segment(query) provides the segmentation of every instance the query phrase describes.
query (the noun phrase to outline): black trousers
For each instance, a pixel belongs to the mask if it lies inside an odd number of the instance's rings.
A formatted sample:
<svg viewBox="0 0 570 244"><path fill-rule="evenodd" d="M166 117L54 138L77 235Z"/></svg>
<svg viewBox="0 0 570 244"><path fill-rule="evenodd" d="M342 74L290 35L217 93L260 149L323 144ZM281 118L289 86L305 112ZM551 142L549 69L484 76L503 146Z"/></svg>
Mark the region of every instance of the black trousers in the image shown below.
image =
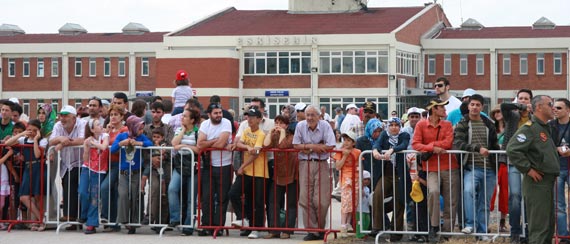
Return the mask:
<svg viewBox="0 0 570 244"><path fill-rule="evenodd" d="M268 197L265 194L265 179L261 177L255 177L244 175L239 175L231 187L230 194L230 199L234 208L234 211L238 217L241 216L246 218L250 221L250 226L259 227L264 227L265 217L265 201L264 197ZM244 197L244 202L242 202L242 194Z"/></svg>
<svg viewBox="0 0 570 244"><path fill-rule="evenodd" d="M232 180L232 172L231 165L219 167L208 166L201 170L201 200L202 214L201 221L203 226L225 226L227 207L229 200L229 192Z"/></svg>
<svg viewBox="0 0 570 244"><path fill-rule="evenodd" d="M76 219L78 217L79 203L79 198L78 189L79 183L80 167L75 167L69 171L65 174L62 180L63 190L63 216L67 216L72 219Z"/></svg>

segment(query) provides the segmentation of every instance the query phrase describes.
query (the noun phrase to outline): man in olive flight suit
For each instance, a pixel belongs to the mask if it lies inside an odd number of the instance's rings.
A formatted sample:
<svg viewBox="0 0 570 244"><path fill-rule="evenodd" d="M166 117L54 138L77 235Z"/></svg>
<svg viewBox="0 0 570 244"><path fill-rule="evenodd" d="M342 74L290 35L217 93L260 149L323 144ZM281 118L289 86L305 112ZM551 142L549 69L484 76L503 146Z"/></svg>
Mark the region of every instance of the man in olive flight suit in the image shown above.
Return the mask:
<svg viewBox="0 0 570 244"><path fill-rule="evenodd" d="M526 211L529 227L529 243L551 243L555 228L554 199L554 185L560 170L558 160L557 150L551 132L551 127L545 122L554 118L552 109L553 101L549 96L541 95L534 97L531 102L534 113L531 119L521 127L518 130L508 143L506 150L511 163L524 175L522 187L523 197L526 204Z"/></svg>

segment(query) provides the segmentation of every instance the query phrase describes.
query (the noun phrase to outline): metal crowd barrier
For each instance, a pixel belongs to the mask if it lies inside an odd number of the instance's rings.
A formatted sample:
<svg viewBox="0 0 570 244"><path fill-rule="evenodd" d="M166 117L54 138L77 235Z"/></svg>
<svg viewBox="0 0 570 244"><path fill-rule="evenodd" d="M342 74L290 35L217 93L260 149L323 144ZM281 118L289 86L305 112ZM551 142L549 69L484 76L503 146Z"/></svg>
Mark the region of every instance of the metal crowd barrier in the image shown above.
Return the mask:
<svg viewBox="0 0 570 244"><path fill-rule="evenodd" d="M487 237L494 241L497 237L509 237L511 232L501 233L498 228L494 229L489 227L499 225L500 212L496 207L493 212L489 211L490 204L496 204L488 200L495 189L498 176L499 162L499 155L505 155L505 151L489 151L493 161L485 159L485 165L491 164L490 168L482 169L483 173L494 170L495 174L492 179L485 179L482 185L476 190L472 190L473 185L468 185L466 190L464 183L475 184L474 178L471 182L464 180L465 174L474 169L474 162L473 153L456 150L447 150L447 154L455 157L459 166L458 170L457 191L453 191L453 181L444 186L440 180L442 176L452 177L452 172L447 170L440 171L441 164L451 166L452 160L442 163L440 155L436 154L431 158L436 158L438 166L436 174L440 191L440 195L449 199L456 197L456 209L447 208L441 214L437 221L440 228L438 234L445 236L460 236ZM373 161L364 161L364 156L369 153L372 160L372 151L362 151L359 164L360 170L368 166L371 170L372 179L382 175L376 183L372 182L370 187L376 192L382 193L381 201L384 207L381 216L382 227L375 236L377 244L382 235L422 235L427 241L428 229L430 225L430 218L431 214L427 205L429 193L427 186L421 185L424 200L414 203L410 196L411 189L411 183L409 167L407 163L403 162L406 168L405 175L397 175L395 164L382 167L381 172L374 172ZM472 233L466 234L461 232L466 225L465 221L466 213L464 209L466 202L464 201L467 192L471 193L473 210L470 214L474 221ZM481 203L476 202L476 194L483 194L487 196L482 204L485 204L487 213L483 218L488 230L479 230L477 222L477 208ZM524 203L521 192L517 192L520 202L520 218L510 214L509 218L520 219L521 231L520 237L526 237ZM414 155L412 160L417 165L421 165L419 158L421 153L413 150L407 150L396 153L406 155L410 154ZM374 214L371 214L371 226L363 226L362 220L358 223L363 233L373 233ZM359 171L359 188L363 188L362 171ZM399 186L404 188L405 194L396 194ZM404 212L399 213L397 201L401 201L400 206ZM444 222L442 217L449 216L451 222ZM443 205L447 204L439 198L438 202ZM382 160L382 164L389 164L392 162ZM375 191L379 186L383 191ZM392 227L401 225L398 230ZM371 197L372 207L375 199ZM446 227L451 231L442 231ZM406 216L397 218L398 214ZM373 213L379 209L372 209ZM384 181L386 177L390 181ZM359 195L360 201L363 195ZM449 224L448 228L443 224ZM426 176L425 182L429 181ZM427 164L422 166L427 168ZM438 203L438 208L442 207ZM507 161L507 165L511 164Z"/></svg>
<svg viewBox="0 0 570 244"><path fill-rule="evenodd" d="M5 171L7 175L0 174L0 182L3 182L0 197L4 197L4 205L1 210L0 223L8 223L7 230L9 233L13 227L18 224L42 224L44 221L43 209L44 211L45 175L45 163L44 150L40 148L42 155L38 161L25 161L24 154L28 153L27 157L33 157L33 145L24 144L10 146L0 145L0 150L2 157L0 164L0 171ZM26 207L20 198L19 192L27 185L28 199L30 207ZM39 196L32 193L37 190L34 186L33 182L39 181ZM12 155L7 155L9 150L12 151ZM9 195L4 195L7 189ZM39 213L33 214L34 210Z"/></svg>

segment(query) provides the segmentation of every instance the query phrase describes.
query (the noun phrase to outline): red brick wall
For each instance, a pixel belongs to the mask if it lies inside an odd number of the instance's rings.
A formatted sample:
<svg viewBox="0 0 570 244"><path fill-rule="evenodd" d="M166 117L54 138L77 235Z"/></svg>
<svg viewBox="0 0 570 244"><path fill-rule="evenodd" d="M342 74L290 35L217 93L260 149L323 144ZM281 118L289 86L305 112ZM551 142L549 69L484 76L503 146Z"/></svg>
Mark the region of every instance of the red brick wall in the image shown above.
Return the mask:
<svg viewBox="0 0 570 244"><path fill-rule="evenodd" d="M244 88L311 88L311 79L310 75L291 75L289 76L244 76Z"/></svg>
<svg viewBox="0 0 570 244"><path fill-rule="evenodd" d="M388 75L320 75L319 78L319 88L387 88L388 80Z"/></svg>
<svg viewBox="0 0 570 244"><path fill-rule="evenodd" d="M396 39L401 42L415 45L419 45L421 36L428 31L440 21L443 21L447 26L451 26L444 13L442 9L436 6L418 18L398 32L396 34Z"/></svg>
<svg viewBox="0 0 570 244"><path fill-rule="evenodd" d="M113 91L128 90L129 62L127 57L125 57L125 65L126 69L125 76L123 77L118 76L118 58L111 58L111 77L104 77L104 58L96 58L96 77L89 77L89 57L82 57L82 74L79 78L75 76L75 57L69 57L69 90L74 91L96 90ZM140 62L136 64L140 66Z"/></svg>
<svg viewBox="0 0 570 244"><path fill-rule="evenodd" d="M511 64L511 75L503 75L503 54L498 54L498 61L499 65L498 72L498 88L502 90L518 90L522 88L528 88L534 90L566 90L566 78L567 70L566 53L562 53L562 73L558 75L554 75L554 53L544 53L545 63L545 70L544 75L537 75L536 58L536 53L530 53L527 55L528 65L528 75L520 75L520 54L510 54Z"/></svg>
<svg viewBox="0 0 570 244"><path fill-rule="evenodd" d="M136 83L135 81L137 91L154 91L156 86L156 76L157 72L156 67L156 58L154 57L148 57L149 65L149 75L147 76L142 76L142 57L137 57L136 60Z"/></svg>
<svg viewBox="0 0 570 244"><path fill-rule="evenodd" d="M15 77L8 77L8 58L3 58L2 66L3 82L3 91L61 91L61 67L60 70L60 75L57 77L51 77L51 58L44 58L44 77L37 77L37 58L30 58L30 77L23 77L23 58L15 58L16 68Z"/></svg>
<svg viewBox="0 0 570 244"><path fill-rule="evenodd" d="M175 86L174 81L176 77L176 72L181 69L186 70L189 74L190 81L193 88L239 88L238 78L239 80L239 60L231 58L197 58L171 59L165 58L167 59L158 59L156 62L157 71L156 82L156 88L174 88Z"/></svg>
<svg viewBox="0 0 570 244"><path fill-rule="evenodd" d="M451 75L444 75L444 54L436 54L436 71L435 75L428 75L428 55L425 55L425 62L424 81L427 83L434 83L438 77L445 76L451 82L451 89L456 90L463 90L467 88L471 88L477 90L490 90L490 54L484 54L484 75L476 75L476 54L468 54L467 57L468 66L467 75L460 75L460 54L451 54L451 58L452 66Z"/></svg>

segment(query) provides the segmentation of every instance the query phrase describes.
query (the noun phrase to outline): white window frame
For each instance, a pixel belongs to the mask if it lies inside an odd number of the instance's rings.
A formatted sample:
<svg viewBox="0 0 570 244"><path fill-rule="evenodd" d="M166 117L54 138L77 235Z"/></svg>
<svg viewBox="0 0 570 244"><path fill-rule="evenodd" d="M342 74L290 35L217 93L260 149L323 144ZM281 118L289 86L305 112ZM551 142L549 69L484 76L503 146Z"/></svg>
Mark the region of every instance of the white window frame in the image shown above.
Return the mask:
<svg viewBox="0 0 570 244"><path fill-rule="evenodd" d="M58 104L59 100L57 99L52 99L52 103L51 104L54 112L55 111L59 111L59 102Z"/></svg>
<svg viewBox="0 0 570 244"><path fill-rule="evenodd" d="M58 58L52 58L51 61L51 77L58 77L59 75L59 62Z"/></svg>
<svg viewBox="0 0 570 244"><path fill-rule="evenodd" d="M432 54L431 54L429 55L428 56L428 75L435 75L436 73L436 55Z"/></svg>
<svg viewBox="0 0 570 244"><path fill-rule="evenodd" d="M111 62L110 58L104 58L104 67L103 74L104 72L104 77L110 77L112 72L111 69Z"/></svg>
<svg viewBox="0 0 570 244"><path fill-rule="evenodd" d="M545 60L544 53L537 53L536 56L536 74L539 75L544 75L545 73ZM540 68L542 68L542 71L540 71Z"/></svg>
<svg viewBox="0 0 570 244"><path fill-rule="evenodd" d="M8 77L15 77L16 75L16 64L15 59L8 59Z"/></svg>
<svg viewBox="0 0 570 244"><path fill-rule="evenodd" d="M96 65L96 58L92 57L91 57L89 59L89 77L96 77L97 70Z"/></svg>
<svg viewBox="0 0 570 244"><path fill-rule="evenodd" d="M553 74L556 75L561 75L562 73L563 68L562 67L562 54L560 53L554 53L553 56ZM559 64L559 72L556 71L557 67L556 63L558 62Z"/></svg>
<svg viewBox="0 0 570 244"><path fill-rule="evenodd" d="M519 74L522 75L528 75L528 55L526 54L519 54ZM523 72L523 71L523 66L525 70L525 72ZM524 61L524 66L523 64Z"/></svg>
<svg viewBox="0 0 570 244"><path fill-rule="evenodd" d="M248 76L263 75L308 75L312 72L311 55L310 51L303 50L303 51L297 50L299 51L271 51L245 52L243 58L244 62L244 68L243 73ZM298 62L299 67L296 72L291 71L293 62ZM282 72L281 68L283 66L286 65L287 70Z"/></svg>
<svg viewBox="0 0 570 244"><path fill-rule="evenodd" d="M460 75L468 75L468 55L466 54L461 54L460 57ZM465 69L464 71L462 67L465 67ZM461 64L465 63L465 65L464 66Z"/></svg>
<svg viewBox="0 0 570 244"><path fill-rule="evenodd" d="M149 76L150 72L150 68L149 59L148 57L141 57L141 76ZM145 71L145 65L146 67L146 74Z"/></svg>
<svg viewBox="0 0 570 244"><path fill-rule="evenodd" d="M451 54L445 54L444 57L444 75L452 75L452 59Z"/></svg>
<svg viewBox="0 0 570 244"><path fill-rule="evenodd" d="M26 99L24 99L22 105L22 111L23 109L22 113L28 115L30 114L30 100Z"/></svg>
<svg viewBox="0 0 570 244"><path fill-rule="evenodd" d="M397 63L396 72L399 75L409 76L413 77L417 76L418 72L419 62L419 58L420 54L403 51L397 51L396 54ZM383 73L387 74L387 68L385 73L384 71ZM387 50L386 52L386 59L387 57Z"/></svg>
<svg viewBox="0 0 570 244"><path fill-rule="evenodd" d="M24 58L23 61L23 71L22 76L25 77L30 77L31 69L30 71L31 66L30 68L30 63L29 58Z"/></svg>
<svg viewBox="0 0 570 244"><path fill-rule="evenodd" d="M38 58L37 61L37 77L44 77L45 75L45 68L44 59L42 58Z"/></svg>
<svg viewBox="0 0 570 244"><path fill-rule="evenodd" d="M75 77L81 77L82 75L82 59L80 58L75 58L74 65L74 73Z"/></svg>
<svg viewBox="0 0 570 244"><path fill-rule="evenodd" d="M484 54L477 54L476 57L476 75L484 75L485 71L484 70Z"/></svg>
<svg viewBox="0 0 570 244"><path fill-rule="evenodd" d="M502 71L503 75L510 75L511 73L511 61L510 54L503 54L503 64ZM508 67L508 71L507 73L505 67Z"/></svg>
<svg viewBox="0 0 570 244"><path fill-rule="evenodd" d="M125 58L119 58L118 65L118 76L121 77L125 77L126 75L126 62ZM121 73L121 68L122 66L123 73Z"/></svg>

